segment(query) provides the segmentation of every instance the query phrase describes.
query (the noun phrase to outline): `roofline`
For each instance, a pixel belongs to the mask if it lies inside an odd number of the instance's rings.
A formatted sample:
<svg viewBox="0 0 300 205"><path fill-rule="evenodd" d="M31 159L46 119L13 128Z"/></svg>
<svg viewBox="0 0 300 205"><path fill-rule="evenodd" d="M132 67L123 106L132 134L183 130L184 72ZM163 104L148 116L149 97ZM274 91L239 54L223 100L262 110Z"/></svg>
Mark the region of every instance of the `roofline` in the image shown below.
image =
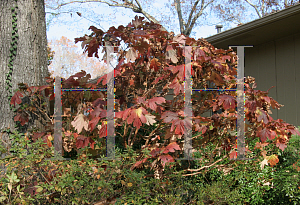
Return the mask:
<svg viewBox="0 0 300 205"><path fill-rule="evenodd" d="M231 37L244 33L253 29L258 28L277 21L294 15L298 13L300 13L300 2L295 5L282 10L258 19L249 22L244 24L227 30L216 34L212 36L205 38L208 42L212 44L217 43L220 41L223 41L228 38Z"/></svg>

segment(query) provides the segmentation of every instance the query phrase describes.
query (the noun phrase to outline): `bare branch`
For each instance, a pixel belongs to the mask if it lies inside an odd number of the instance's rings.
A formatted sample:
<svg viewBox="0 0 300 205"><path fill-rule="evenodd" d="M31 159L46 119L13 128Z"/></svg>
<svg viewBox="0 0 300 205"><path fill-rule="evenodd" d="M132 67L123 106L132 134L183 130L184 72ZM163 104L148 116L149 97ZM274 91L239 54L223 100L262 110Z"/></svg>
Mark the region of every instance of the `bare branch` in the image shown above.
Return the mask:
<svg viewBox="0 0 300 205"><path fill-rule="evenodd" d="M192 19L192 17L195 10L196 12L196 8L199 2L199 0L197 0L194 4L194 5L191 11L188 19L188 23L187 24L189 25ZM203 0L202 0L202 4L203 4Z"/></svg>
<svg viewBox="0 0 300 205"><path fill-rule="evenodd" d="M220 159L209 165L201 167L202 168L196 169L187 169L184 171L193 171L191 172L197 171L194 173L182 175L183 176L190 176L199 174L202 172L197 172L202 170L203 170L203 169L212 167L213 166L217 163L223 160L228 156L226 154L224 157Z"/></svg>
<svg viewBox="0 0 300 205"><path fill-rule="evenodd" d="M174 0L175 7L177 11L179 23L180 25L180 32L183 33L184 31L182 14L181 9L181 5L180 0Z"/></svg>
<svg viewBox="0 0 300 205"><path fill-rule="evenodd" d="M248 1L250 0L244 0L249 4L254 8L255 8L257 15L258 13L259 18L261 18L262 17L258 10L256 5L255 5L250 2Z"/></svg>
<svg viewBox="0 0 300 205"><path fill-rule="evenodd" d="M200 11L197 14L193 19L191 24L190 24L188 29L185 31L185 35L188 35L189 36L191 32L191 31L193 28L197 19L203 14L203 12L207 6L215 1L216 0L212 0L205 5L204 4L205 0L202 0L201 7Z"/></svg>
<svg viewBox="0 0 300 205"><path fill-rule="evenodd" d="M58 10L59 9L63 6L74 3L89 3L93 2L104 3L112 7L122 7L130 9L135 12L143 14L149 21L152 21L157 24L160 24L158 20L157 20L152 16L143 10L141 5L139 1L137 0L134 1L137 3L137 5L134 4L133 1L131 1L125 0L124 3L116 3L116 1L111 1L115 3L116 4L112 4L106 1L100 0L79 0L75 1L71 1L66 3L59 4L57 8L54 8L48 7L54 10ZM168 30L166 29L165 29L162 25L161 30L166 31Z"/></svg>

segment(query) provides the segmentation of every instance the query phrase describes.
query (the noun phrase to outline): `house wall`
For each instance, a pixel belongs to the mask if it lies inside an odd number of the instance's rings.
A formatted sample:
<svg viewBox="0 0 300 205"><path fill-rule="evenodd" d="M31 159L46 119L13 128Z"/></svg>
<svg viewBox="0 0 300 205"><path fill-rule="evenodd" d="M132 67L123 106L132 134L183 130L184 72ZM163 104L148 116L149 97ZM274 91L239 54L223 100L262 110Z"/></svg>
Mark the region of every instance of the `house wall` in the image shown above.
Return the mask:
<svg viewBox="0 0 300 205"><path fill-rule="evenodd" d="M281 110L271 109L272 113L271 115L274 120L281 119L288 123L292 124L296 126L300 126L300 90L297 88L300 88L300 33L296 34L258 45L256 45L252 48L245 48L245 76L251 76L255 78L257 83L257 90L267 91L271 86L276 86L269 91L269 95L273 98L280 104L285 105L279 109Z"/></svg>

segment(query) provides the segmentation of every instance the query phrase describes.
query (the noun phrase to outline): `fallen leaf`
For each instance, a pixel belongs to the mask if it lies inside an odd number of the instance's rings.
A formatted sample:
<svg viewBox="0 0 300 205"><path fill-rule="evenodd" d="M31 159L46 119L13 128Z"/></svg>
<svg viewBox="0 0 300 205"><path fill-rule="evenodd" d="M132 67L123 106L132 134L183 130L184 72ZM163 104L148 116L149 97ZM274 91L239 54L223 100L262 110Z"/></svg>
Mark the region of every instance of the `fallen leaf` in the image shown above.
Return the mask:
<svg viewBox="0 0 300 205"><path fill-rule="evenodd" d="M265 165L268 165L268 160L265 158L260 164L261 169L263 169Z"/></svg>

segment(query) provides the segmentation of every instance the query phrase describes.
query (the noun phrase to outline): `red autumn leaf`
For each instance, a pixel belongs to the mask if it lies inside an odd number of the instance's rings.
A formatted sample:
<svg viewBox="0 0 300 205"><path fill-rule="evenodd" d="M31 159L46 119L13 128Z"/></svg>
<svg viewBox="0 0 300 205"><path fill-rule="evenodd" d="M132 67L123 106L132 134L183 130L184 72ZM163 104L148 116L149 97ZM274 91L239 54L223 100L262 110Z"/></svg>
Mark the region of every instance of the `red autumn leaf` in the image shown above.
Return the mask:
<svg viewBox="0 0 300 205"><path fill-rule="evenodd" d="M164 119L163 121L166 123L168 123L174 120L179 119L178 116L178 114L174 112L168 111L164 112L161 116L162 119Z"/></svg>
<svg viewBox="0 0 300 205"><path fill-rule="evenodd" d="M147 112L143 107L141 107L137 109L132 109L129 116L127 120L128 124L132 124L133 122L133 125L139 129L142 124L142 123L146 123L147 121L146 117L143 115L148 113Z"/></svg>
<svg viewBox="0 0 300 205"><path fill-rule="evenodd" d="M20 91L17 91L11 99L11 103L10 104L15 106L15 103L20 104L22 103L22 100L19 98L24 96L23 95Z"/></svg>
<svg viewBox="0 0 300 205"><path fill-rule="evenodd" d="M184 128L185 126L187 130L193 129L192 128L192 126L191 121L186 118L182 120L180 119L174 120L172 123L171 129L171 133L174 129L176 125L175 134L179 134L180 135L184 134Z"/></svg>
<svg viewBox="0 0 300 205"><path fill-rule="evenodd" d="M87 147L90 142L91 144L91 148L94 149L94 145L95 143L93 139L89 137L80 136L76 138L76 145L77 149Z"/></svg>
<svg viewBox="0 0 300 205"><path fill-rule="evenodd" d="M182 120L178 118L178 113L176 113L169 111L167 111L163 113L161 117L165 123L167 123L172 122L171 131L171 132L175 129L175 134L180 134L178 135L184 134L184 127L188 128L186 129L191 129L192 127L191 121L186 118ZM175 127L176 125L176 130Z"/></svg>
<svg viewBox="0 0 300 205"><path fill-rule="evenodd" d="M269 122L266 112L263 110L257 109L256 113L257 119L258 123L259 122L263 121L264 124L267 124Z"/></svg>
<svg viewBox="0 0 300 205"><path fill-rule="evenodd" d="M91 148L94 149L94 147L95 141L90 137L88 137L88 139L90 143Z"/></svg>
<svg viewBox="0 0 300 205"><path fill-rule="evenodd" d="M95 117L90 121L89 122L89 126L91 129L91 131L93 131L95 127L98 123L100 119L100 117Z"/></svg>
<svg viewBox="0 0 300 205"><path fill-rule="evenodd" d="M161 149L160 148L156 148L154 149L150 152L150 156L151 154L153 158L154 157L161 153Z"/></svg>
<svg viewBox="0 0 300 205"><path fill-rule="evenodd" d="M255 101L251 101L247 100L245 104L245 108L249 108L247 109L251 112L255 112L256 108L256 102Z"/></svg>
<svg viewBox="0 0 300 205"><path fill-rule="evenodd" d="M272 167L278 163L279 161L278 157L276 155L272 155L268 157L267 156L268 161L271 166Z"/></svg>
<svg viewBox="0 0 300 205"><path fill-rule="evenodd" d="M129 80L129 85L134 85L134 80L132 79Z"/></svg>
<svg viewBox="0 0 300 205"><path fill-rule="evenodd" d="M276 134L275 131L267 129L268 128L264 128L263 130L257 132L257 136L260 137L261 141L264 142L268 139L267 138L271 140L275 138Z"/></svg>
<svg viewBox="0 0 300 205"><path fill-rule="evenodd" d="M160 155L159 158L161 161L164 168L165 166L165 164L169 162L174 162L174 158L170 155Z"/></svg>
<svg viewBox="0 0 300 205"><path fill-rule="evenodd" d="M107 136L107 124L103 122L100 130L99 131L99 138L102 138Z"/></svg>
<svg viewBox="0 0 300 205"><path fill-rule="evenodd" d="M107 105L107 101L105 101L100 98L99 98L94 101L93 102L93 107L98 107L98 105L106 106Z"/></svg>
<svg viewBox="0 0 300 205"><path fill-rule="evenodd" d="M179 95L180 91L182 92L180 93L184 93L184 84L179 82L177 78L175 78L171 84L170 83L169 88L174 89L174 93L175 95Z"/></svg>
<svg viewBox="0 0 300 205"><path fill-rule="evenodd" d="M201 57L205 57L206 56L205 52L201 49L197 47L194 53L195 53L194 56L195 54L197 61L198 59L201 60Z"/></svg>
<svg viewBox="0 0 300 205"><path fill-rule="evenodd" d="M133 108L129 108L123 111L117 112L115 112L115 117L118 118L123 118L121 119L126 120L130 113L132 109Z"/></svg>
<svg viewBox="0 0 300 205"><path fill-rule="evenodd" d="M202 125L199 130L199 132L202 132L202 134L206 134L205 133L207 130L208 129L207 126L203 125Z"/></svg>
<svg viewBox="0 0 300 205"><path fill-rule="evenodd" d="M146 162L148 158L144 158L144 159L137 162L133 165L133 169L135 167L139 167L142 163Z"/></svg>
<svg viewBox="0 0 300 205"><path fill-rule="evenodd" d="M96 85L98 85L102 80L102 85L106 85L107 83L107 74L104 75L98 79Z"/></svg>
<svg viewBox="0 0 300 205"><path fill-rule="evenodd" d="M137 104L142 104L140 103L146 104L145 97L137 97L137 99L135 99L135 100Z"/></svg>
<svg viewBox="0 0 300 205"><path fill-rule="evenodd" d="M286 139L281 137L280 137L278 138L277 138L276 142L276 146L283 151L285 151L283 150L287 147L286 143Z"/></svg>
<svg viewBox="0 0 300 205"><path fill-rule="evenodd" d="M157 78L156 78L154 82L151 83L153 84L157 84L159 80L165 79L163 78L165 77L159 77Z"/></svg>
<svg viewBox="0 0 300 205"><path fill-rule="evenodd" d="M32 87L28 87L27 90L28 92L32 94L36 93L39 89L39 87L37 86L30 86Z"/></svg>
<svg viewBox="0 0 300 205"><path fill-rule="evenodd" d="M24 112L20 113L16 113L18 114L14 117L14 121L20 121L22 126L24 126L26 122L28 122L29 121L28 116L28 114Z"/></svg>
<svg viewBox="0 0 300 205"><path fill-rule="evenodd" d="M220 75L215 72L212 72L211 77L210 75L210 80L218 86L220 86L224 84L224 80L223 79Z"/></svg>
<svg viewBox="0 0 300 205"><path fill-rule="evenodd" d="M223 104L223 108L226 110L231 109L235 109L236 106L235 99L234 97L229 95L221 94L222 95L218 96L218 100L219 100L218 104L219 106Z"/></svg>
<svg viewBox="0 0 300 205"><path fill-rule="evenodd" d="M151 110L152 109L154 111L156 111L157 106L156 103L159 104L165 103L166 101L164 97L155 97L153 98L148 100L147 103L147 104Z"/></svg>
<svg viewBox="0 0 300 205"><path fill-rule="evenodd" d="M236 159L237 157L237 152L236 151L232 151L229 156L230 156L230 159Z"/></svg>
<svg viewBox="0 0 300 205"><path fill-rule="evenodd" d="M90 118L101 117L98 115L101 115L99 114L103 112L106 111L106 110L101 109L99 105L97 107L93 107L95 108L90 112Z"/></svg>
<svg viewBox="0 0 300 205"><path fill-rule="evenodd" d="M99 44L97 41L98 40L94 37L90 42L88 47L87 49L88 53L88 57L93 57L94 52L95 53L95 57L99 58L98 54Z"/></svg>
<svg viewBox="0 0 300 205"><path fill-rule="evenodd" d="M32 137L33 142L36 142L37 139L40 138L45 135L45 132L40 132L42 133L34 133Z"/></svg>
<svg viewBox="0 0 300 205"><path fill-rule="evenodd" d="M155 58L151 60L150 65L150 69L154 69L155 73L156 72L159 70L159 66L162 65L157 61L159 60Z"/></svg>
<svg viewBox="0 0 300 205"><path fill-rule="evenodd" d="M260 149L268 145L270 143L266 143L256 142L256 144L254 148L256 149Z"/></svg>
<svg viewBox="0 0 300 205"><path fill-rule="evenodd" d="M287 126L287 131L293 134L294 135L299 135L300 137L300 131L299 133L298 129L293 126Z"/></svg>
<svg viewBox="0 0 300 205"><path fill-rule="evenodd" d="M179 146L176 142L174 142L170 143L167 147L166 146L163 152L164 154L170 152L175 152L175 150L181 150Z"/></svg>
<svg viewBox="0 0 300 205"><path fill-rule="evenodd" d="M178 72L179 72L178 75L179 79L182 81L184 80L185 72L185 65L183 64L175 66L170 65L169 67L163 69L165 70L169 70L174 74Z"/></svg>
<svg viewBox="0 0 300 205"><path fill-rule="evenodd" d="M43 136L44 142L45 143L49 146L47 147L52 147L52 145L51 141L48 137L48 136L52 136L50 135L52 134Z"/></svg>

